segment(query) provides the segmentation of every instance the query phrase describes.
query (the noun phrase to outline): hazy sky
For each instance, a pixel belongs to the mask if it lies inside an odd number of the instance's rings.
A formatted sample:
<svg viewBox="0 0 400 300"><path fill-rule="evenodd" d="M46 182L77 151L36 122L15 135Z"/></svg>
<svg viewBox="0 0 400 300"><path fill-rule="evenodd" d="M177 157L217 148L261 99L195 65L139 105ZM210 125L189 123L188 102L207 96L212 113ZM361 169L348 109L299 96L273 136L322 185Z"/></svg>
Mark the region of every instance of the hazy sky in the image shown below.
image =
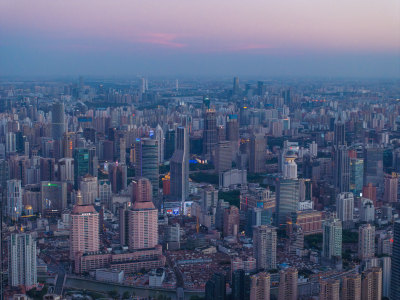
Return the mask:
<svg viewBox="0 0 400 300"><path fill-rule="evenodd" d="M206 75L325 76L400 77L400 0L185 0L0 0L0 75L88 75L119 76L140 74L157 75Z"/></svg>

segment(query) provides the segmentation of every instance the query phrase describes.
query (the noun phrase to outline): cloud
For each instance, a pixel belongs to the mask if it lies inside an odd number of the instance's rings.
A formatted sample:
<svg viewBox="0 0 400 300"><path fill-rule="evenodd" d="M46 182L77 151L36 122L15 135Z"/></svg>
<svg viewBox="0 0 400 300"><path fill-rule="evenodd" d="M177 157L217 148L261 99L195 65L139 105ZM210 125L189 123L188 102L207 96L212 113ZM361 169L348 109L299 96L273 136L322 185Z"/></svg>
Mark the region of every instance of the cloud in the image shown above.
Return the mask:
<svg viewBox="0 0 400 300"><path fill-rule="evenodd" d="M139 36L138 41L138 42L159 45L164 46L170 48L183 48L187 46L186 44L182 43L176 41L177 37L178 36L174 34L162 33L149 33Z"/></svg>

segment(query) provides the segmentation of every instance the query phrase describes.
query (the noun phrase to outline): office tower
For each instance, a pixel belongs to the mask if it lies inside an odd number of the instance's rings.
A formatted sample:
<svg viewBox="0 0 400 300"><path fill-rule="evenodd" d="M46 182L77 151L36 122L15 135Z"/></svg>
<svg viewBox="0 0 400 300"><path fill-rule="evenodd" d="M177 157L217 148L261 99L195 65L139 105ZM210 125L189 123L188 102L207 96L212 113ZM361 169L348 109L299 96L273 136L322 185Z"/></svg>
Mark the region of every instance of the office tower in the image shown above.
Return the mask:
<svg viewBox="0 0 400 300"><path fill-rule="evenodd" d="M147 178L141 177L136 177L132 179L132 203L137 202L135 201L142 202L148 202L152 201L152 190L151 183Z"/></svg>
<svg viewBox="0 0 400 300"><path fill-rule="evenodd" d="M149 179L152 185L152 191L153 197L158 198L159 192L159 176L158 153L158 146L157 141L149 138L145 138L136 142L135 147L136 162L135 167L135 175L137 176L144 177Z"/></svg>
<svg viewBox="0 0 400 300"><path fill-rule="evenodd" d="M99 230L99 213L97 212L92 204L84 204L81 193L78 189L76 203L73 208L71 215L70 247L70 257L72 260L76 260L78 256L90 252L95 252L99 251L100 247Z"/></svg>
<svg viewBox="0 0 400 300"><path fill-rule="evenodd" d="M360 221L369 223L370 222L374 222L375 218L375 208L372 200L365 198L361 198L360 213Z"/></svg>
<svg viewBox="0 0 400 300"><path fill-rule="evenodd" d="M334 174L334 181L335 187L339 193L344 192L350 192L350 161L348 153L348 148L345 146L339 146L335 149Z"/></svg>
<svg viewBox="0 0 400 300"><path fill-rule="evenodd" d="M63 158L59 160L58 164L58 168L59 180L62 181L73 182L74 180L74 159L72 158Z"/></svg>
<svg viewBox="0 0 400 300"><path fill-rule="evenodd" d="M89 150L85 148L76 148L74 151L74 185L77 190L80 179L84 176L89 173Z"/></svg>
<svg viewBox="0 0 400 300"><path fill-rule="evenodd" d="M120 192L121 190L125 190L127 187L127 166L117 162L112 164L108 165L109 171L109 181L111 182L112 192L116 194Z"/></svg>
<svg viewBox="0 0 400 300"><path fill-rule="evenodd" d="M265 88L264 83L263 81L258 81L257 84L257 95L260 96L264 96L265 92Z"/></svg>
<svg viewBox="0 0 400 300"><path fill-rule="evenodd" d="M52 181L54 182L46 181L41 181L41 187L40 191L41 195L41 202L42 206L39 212L52 211L56 210L60 212L67 207L67 182L62 182Z"/></svg>
<svg viewBox="0 0 400 300"><path fill-rule="evenodd" d="M164 162L165 143L165 139L163 130L159 124L158 124L155 130L155 136L154 136L157 141L158 145L158 163L161 164Z"/></svg>
<svg viewBox="0 0 400 300"><path fill-rule="evenodd" d="M232 167L232 154L231 143L228 141L222 141L218 143L216 150L215 161L214 166L215 164L215 169L218 174L225 171L230 170Z"/></svg>
<svg viewBox="0 0 400 300"><path fill-rule="evenodd" d="M54 181L55 179L55 162L54 158L40 158L40 180L43 181Z"/></svg>
<svg viewBox="0 0 400 300"><path fill-rule="evenodd" d="M71 132L66 132L68 133L64 133L63 137L62 146L63 150L62 152L62 156L65 158L71 158L73 157L73 153L75 146L75 133Z"/></svg>
<svg viewBox="0 0 400 300"><path fill-rule="evenodd" d="M250 289L250 300L269 300L270 298L270 283L271 279L269 274L265 272L261 272L250 277L251 282Z"/></svg>
<svg viewBox="0 0 400 300"><path fill-rule="evenodd" d="M238 116L236 115L229 115L227 116L226 125L226 140L230 142L231 147L232 151L232 159L236 159L235 158L239 150L239 129Z"/></svg>
<svg viewBox="0 0 400 300"><path fill-rule="evenodd" d="M165 160L169 160L172 156L175 150L175 130L171 129L167 129L169 130L165 133L165 153L164 158Z"/></svg>
<svg viewBox="0 0 400 300"><path fill-rule="evenodd" d="M383 149L375 146L370 145L364 148L364 176L363 181L365 186L371 182L374 186L382 186L384 178L383 167Z"/></svg>
<svg viewBox="0 0 400 300"><path fill-rule="evenodd" d="M62 139L65 132L65 117L64 104L61 102L57 102L52 105L52 127L51 132L52 130L52 136L54 140L60 140Z"/></svg>
<svg viewBox="0 0 400 300"><path fill-rule="evenodd" d="M210 300L224 300L226 297L226 282L225 275L217 273L213 275L211 279L207 281L205 288L205 299Z"/></svg>
<svg viewBox="0 0 400 300"><path fill-rule="evenodd" d="M182 202L182 205L189 195L189 140L186 127L178 127L176 131L176 148L174 153L170 161L170 194L174 199Z"/></svg>
<svg viewBox="0 0 400 300"><path fill-rule="evenodd" d="M124 164L126 164L126 139L124 138L120 138L119 141L119 163Z"/></svg>
<svg viewBox="0 0 400 300"><path fill-rule="evenodd" d="M362 277L361 288L361 300L378 300L382 299L382 269L379 267L373 267L363 272L361 276ZM399 299L397 298L392 298L395 299Z"/></svg>
<svg viewBox="0 0 400 300"><path fill-rule="evenodd" d="M178 250L180 249L181 229L179 224L175 223L174 225L169 225L164 228L164 242L165 240L167 250Z"/></svg>
<svg viewBox="0 0 400 300"><path fill-rule="evenodd" d="M342 225L340 219L331 218L323 222L323 241L322 258L329 260L337 258L341 258L342 254Z"/></svg>
<svg viewBox="0 0 400 300"><path fill-rule="evenodd" d="M158 212L153 203L149 198L146 190L149 192L148 185L145 184L142 190L143 194L138 196L135 201L132 205L131 210L128 211L128 224L129 232L128 245L130 250L136 250L141 249L154 248L158 243Z"/></svg>
<svg viewBox="0 0 400 300"><path fill-rule="evenodd" d="M365 260L373 258L375 254L375 227L370 225L371 224L364 224L366 225L362 225L359 227L358 248L358 256L360 260Z"/></svg>
<svg viewBox="0 0 400 300"><path fill-rule="evenodd" d="M343 277L342 278L341 300L361 300L361 275L359 274L350 274Z"/></svg>
<svg viewBox="0 0 400 300"><path fill-rule="evenodd" d="M337 149L340 145L341 146L346 144L345 139L345 122L343 121L342 120L340 116L339 117L335 122L334 127L334 145Z"/></svg>
<svg viewBox="0 0 400 300"><path fill-rule="evenodd" d="M265 136L261 134L253 134L250 139L250 143L249 164L249 172L252 173L261 173L265 172L266 154L266 143Z"/></svg>
<svg viewBox="0 0 400 300"><path fill-rule="evenodd" d="M262 269L267 270L276 268L276 257L277 237L277 233L276 228L269 225L262 225L258 226L253 226L253 248L254 256L257 262L257 268L258 270Z"/></svg>
<svg viewBox="0 0 400 300"><path fill-rule="evenodd" d="M374 187L372 183L368 183L368 185L364 186L363 187L362 192L362 196L365 198L367 198L373 201L374 206L376 206L377 196L377 190L375 185Z"/></svg>
<svg viewBox="0 0 400 300"><path fill-rule="evenodd" d="M6 135L6 153L8 154L17 152L16 151L16 136L14 132L7 132Z"/></svg>
<svg viewBox="0 0 400 300"><path fill-rule="evenodd" d="M224 211L223 220L223 233L225 237L230 236L236 236L239 230L239 209L235 206L229 206L231 207L225 209Z"/></svg>
<svg viewBox="0 0 400 300"><path fill-rule="evenodd" d="M297 284L298 278L298 273L297 269L293 268L288 268L288 269L280 271L280 278L278 292L278 300L297 300L298 290Z"/></svg>
<svg viewBox="0 0 400 300"><path fill-rule="evenodd" d="M88 147L89 157L89 174L95 177L98 177L98 157L96 153L96 146L93 145Z"/></svg>
<svg viewBox="0 0 400 300"><path fill-rule="evenodd" d="M240 92L239 77L234 77L233 82L233 91L232 89L233 95L238 95Z"/></svg>
<svg viewBox="0 0 400 300"><path fill-rule="evenodd" d="M337 195L336 202L336 211L338 219L342 221L343 228L347 229L353 227L354 221L353 215L354 209L354 197L352 193L348 192L342 192Z"/></svg>
<svg viewBox="0 0 400 300"><path fill-rule="evenodd" d="M350 190L354 195L358 196L362 192L363 182L363 173L364 163L363 159L355 158L351 158L350 161Z"/></svg>
<svg viewBox="0 0 400 300"><path fill-rule="evenodd" d="M13 220L17 220L21 215L22 211L22 193L21 180L13 179L11 180L7 180L7 216Z"/></svg>
<svg viewBox="0 0 400 300"><path fill-rule="evenodd" d="M100 203L110 210L112 209L112 201L111 203L112 197L112 192L111 185L110 181L106 179L101 179L103 180L99 180L99 195Z"/></svg>
<svg viewBox="0 0 400 300"><path fill-rule="evenodd" d="M319 300L339 300L340 298L340 280L336 279L326 279L324 280L320 280L319 284L320 286Z"/></svg>
<svg viewBox="0 0 400 300"><path fill-rule="evenodd" d="M97 177L94 177L88 174L87 173L80 181L80 189L82 197L83 203L84 204L94 204L95 201L98 197L98 184Z"/></svg>
<svg viewBox="0 0 400 300"><path fill-rule="evenodd" d="M398 174L393 172L393 173L384 175L384 202L387 203L397 203L398 187L399 178Z"/></svg>
<svg viewBox="0 0 400 300"><path fill-rule="evenodd" d="M391 257L383 257L381 258L380 259L380 265L382 268L382 296L385 297L390 297L391 271Z"/></svg>
<svg viewBox="0 0 400 300"><path fill-rule="evenodd" d="M286 179L297 179L297 165L295 161L295 160L297 157L297 155L292 151L287 151L284 157L285 160L283 164L283 178Z"/></svg>
<svg viewBox="0 0 400 300"><path fill-rule="evenodd" d="M207 108L204 114L204 119L203 142L203 154L205 159L209 160L213 160L213 157L215 149L217 142L217 132L216 117L216 113L215 109Z"/></svg>
<svg viewBox="0 0 400 300"><path fill-rule="evenodd" d="M395 221L394 224L393 248L392 250L391 277L391 288L390 299L400 299L400 221Z"/></svg>
<svg viewBox="0 0 400 300"><path fill-rule="evenodd" d="M0 162L0 189L4 191L6 190L7 184L7 180L11 179L10 178L10 175L9 164L7 160L3 159L1 159Z"/></svg>
<svg viewBox="0 0 400 300"><path fill-rule="evenodd" d="M295 179L287 179L277 178L276 185L276 216L275 223L276 221L276 226L281 227L286 225L287 218L291 213L295 213L298 209L299 197L299 180Z"/></svg>
<svg viewBox="0 0 400 300"><path fill-rule="evenodd" d="M244 273L246 272L242 269L239 269L232 271L232 283L231 287L232 287L231 299L234 300L249 300L250 298L250 283L249 276Z"/></svg>
<svg viewBox="0 0 400 300"><path fill-rule="evenodd" d="M30 233L14 233L10 235L9 243L9 247L8 251L9 259L9 284L14 287L23 286L27 289L34 287L37 283L37 271L36 242Z"/></svg>

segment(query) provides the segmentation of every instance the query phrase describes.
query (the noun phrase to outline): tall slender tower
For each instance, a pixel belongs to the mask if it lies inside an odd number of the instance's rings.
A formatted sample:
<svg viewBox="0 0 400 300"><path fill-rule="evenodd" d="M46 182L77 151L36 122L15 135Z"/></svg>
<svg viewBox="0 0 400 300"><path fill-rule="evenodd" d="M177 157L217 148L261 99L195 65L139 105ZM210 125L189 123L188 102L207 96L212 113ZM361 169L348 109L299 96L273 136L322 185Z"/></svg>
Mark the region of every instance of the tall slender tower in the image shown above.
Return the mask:
<svg viewBox="0 0 400 300"><path fill-rule="evenodd" d="M189 195L189 141L186 127L178 127L176 131L176 148L174 153L170 161L171 183L170 182L171 192L171 196L177 200L181 201L182 205Z"/></svg>
<svg viewBox="0 0 400 300"><path fill-rule="evenodd" d="M375 227L370 225L371 224L366 224L359 227L358 253L359 259L362 260L370 259L374 257L375 253Z"/></svg>
<svg viewBox="0 0 400 300"><path fill-rule="evenodd" d="M21 216L22 210L22 193L21 180L13 179L7 181L7 216L12 219L16 220Z"/></svg>
<svg viewBox="0 0 400 300"><path fill-rule="evenodd" d="M277 235L276 228L268 225L262 225L258 226L253 226L253 246L254 256L257 261L257 269L276 269L276 255L277 239Z"/></svg>
<svg viewBox="0 0 400 300"><path fill-rule="evenodd" d="M392 255L391 274L392 272L391 279L391 286L390 299L400 299L400 221L396 221L394 224L394 228L393 249Z"/></svg>
<svg viewBox="0 0 400 300"><path fill-rule="evenodd" d="M215 109L208 108L205 112L204 116L204 120L203 143L203 152L205 159L212 160L217 142L217 134L216 117L216 113Z"/></svg>
<svg viewBox="0 0 400 300"><path fill-rule="evenodd" d="M57 102L52 105L52 136L54 140L60 140L62 139L65 132L65 117L64 104L61 102Z"/></svg>

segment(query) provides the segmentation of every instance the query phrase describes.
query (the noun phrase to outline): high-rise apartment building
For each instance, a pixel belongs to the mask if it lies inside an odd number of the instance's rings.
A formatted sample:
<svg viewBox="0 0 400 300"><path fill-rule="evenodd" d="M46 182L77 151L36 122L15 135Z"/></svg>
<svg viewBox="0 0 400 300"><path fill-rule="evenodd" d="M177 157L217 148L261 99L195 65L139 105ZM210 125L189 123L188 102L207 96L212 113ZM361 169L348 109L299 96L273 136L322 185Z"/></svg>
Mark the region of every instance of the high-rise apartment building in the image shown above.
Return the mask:
<svg viewBox="0 0 400 300"><path fill-rule="evenodd" d="M176 200L183 202L188 199L189 193L189 139L186 127L178 127L176 130L176 148L174 153L170 161L170 195Z"/></svg>
<svg viewBox="0 0 400 300"><path fill-rule="evenodd" d="M350 274L343 277L342 278L341 296L341 300L360 300L361 298L361 275L359 274Z"/></svg>
<svg viewBox="0 0 400 300"><path fill-rule="evenodd" d="M361 225L359 228L358 249L358 256L360 260L364 260L373 258L375 254L375 227L369 224L364 224L366 225Z"/></svg>
<svg viewBox="0 0 400 300"><path fill-rule="evenodd" d="M288 269L280 271L280 276L278 292L278 300L297 300L298 294L298 285L297 287L298 279L298 273L297 269L293 268L288 268Z"/></svg>
<svg viewBox="0 0 400 300"><path fill-rule="evenodd" d="M393 172L394 173L389 174L385 174L384 179L384 202L387 203L396 203L398 199L398 190L399 176L398 174Z"/></svg>
<svg viewBox="0 0 400 300"><path fill-rule="evenodd" d="M9 277L9 283L12 287L23 286L28 289L34 287L37 283L37 258L36 254L37 250L36 246L36 242L30 233L14 233L10 235L8 252L9 258L9 269L8 273Z"/></svg>
<svg viewBox="0 0 400 300"><path fill-rule="evenodd" d="M336 279L326 279L324 280L320 280L319 284L320 286L319 300L339 300L340 298L340 280Z"/></svg>
<svg viewBox="0 0 400 300"><path fill-rule="evenodd" d="M98 197L98 184L97 177L92 176L88 174L84 176L83 176L81 180L80 181L80 187L81 195L82 193L83 204L93 204Z"/></svg>
<svg viewBox="0 0 400 300"><path fill-rule="evenodd" d="M78 257L86 253L91 252L95 252L99 251L100 247L99 224L99 213L95 209L92 204L84 204L81 193L78 189L76 199L77 197L76 203L71 213L71 222L70 245L70 258L76 261Z"/></svg>
<svg viewBox="0 0 400 300"><path fill-rule="evenodd" d="M330 218L323 223L323 241L322 258L329 260L336 258L340 258L342 255L342 224L340 220L334 218Z"/></svg>
<svg viewBox="0 0 400 300"><path fill-rule="evenodd" d="M361 300L377 300L382 299L382 269L379 267L373 267L363 272L361 276L362 277L361 282ZM394 298L392 299L396 299L398 298Z"/></svg>
<svg viewBox="0 0 400 300"><path fill-rule="evenodd" d="M342 192L337 195L336 202L336 211L338 219L342 221L342 225L344 229L353 227L354 219L353 215L354 209L354 198L353 193L349 192Z"/></svg>
<svg viewBox="0 0 400 300"><path fill-rule="evenodd" d="M239 209L235 206L230 206L229 208L225 208L223 218L223 233L225 237L230 236L236 236L239 230L239 220L240 222L239 215Z"/></svg>
<svg viewBox="0 0 400 300"><path fill-rule="evenodd" d="M265 272L261 272L250 277L251 282L250 285L250 300L269 300L270 298L270 283L271 279L269 274Z"/></svg>
<svg viewBox="0 0 400 300"><path fill-rule="evenodd" d="M136 201L141 202L151 202L152 200L152 190L151 183L147 178L141 177L134 177L132 181L132 203L135 203Z"/></svg>
<svg viewBox="0 0 400 300"><path fill-rule="evenodd" d="M10 179L12 180L7 180L7 216L13 220L17 220L21 215L22 211L22 193L23 193L21 185L21 180L15 179Z"/></svg>
<svg viewBox="0 0 400 300"><path fill-rule="evenodd" d="M257 262L257 269L276 269L276 258L277 236L277 232L275 227L268 225L262 225L258 226L253 226L253 248L254 256Z"/></svg>

